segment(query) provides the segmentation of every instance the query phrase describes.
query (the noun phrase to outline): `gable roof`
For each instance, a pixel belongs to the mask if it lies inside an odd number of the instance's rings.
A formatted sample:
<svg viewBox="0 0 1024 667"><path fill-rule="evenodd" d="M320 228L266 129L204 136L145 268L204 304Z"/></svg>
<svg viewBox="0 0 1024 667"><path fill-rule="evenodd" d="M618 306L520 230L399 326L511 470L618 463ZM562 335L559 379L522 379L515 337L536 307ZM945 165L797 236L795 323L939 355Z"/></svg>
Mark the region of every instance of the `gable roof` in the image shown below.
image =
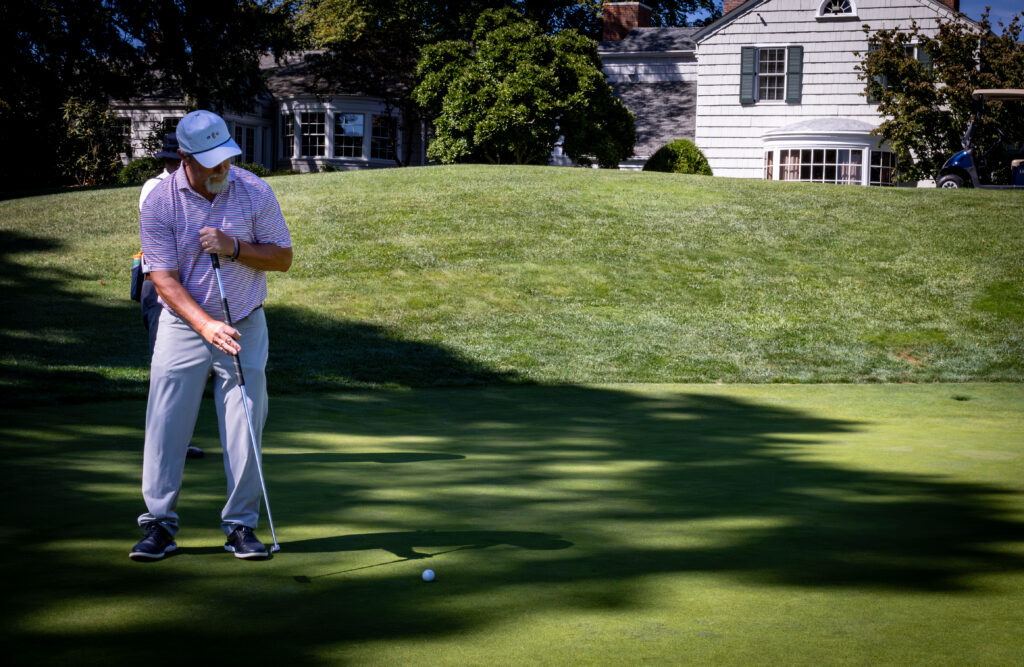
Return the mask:
<svg viewBox="0 0 1024 667"><path fill-rule="evenodd" d="M692 38L695 42L699 42L715 33L752 9L772 0L746 0L742 5L710 24L699 30ZM977 25L977 22L954 10L939 0L917 0L922 4L931 5L937 9L942 10L954 15L963 20Z"/></svg>
<svg viewBox="0 0 1024 667"><path fill-rule="evenodd" d="M602 54L626 54L643 53L649 55L665 53L694 52L696 48L696 43L692 36L700 29L692 27L645 27L632 29L622 40L598 42L598 51Z"/></svg>
<svg viewBox="0 0 1024 667"><path fill-rule="evenodd" d="M740 6L699 30L693 37L694 41L698 42L714 33L748 11L748 10L769 0L749 0Z"/></svg>

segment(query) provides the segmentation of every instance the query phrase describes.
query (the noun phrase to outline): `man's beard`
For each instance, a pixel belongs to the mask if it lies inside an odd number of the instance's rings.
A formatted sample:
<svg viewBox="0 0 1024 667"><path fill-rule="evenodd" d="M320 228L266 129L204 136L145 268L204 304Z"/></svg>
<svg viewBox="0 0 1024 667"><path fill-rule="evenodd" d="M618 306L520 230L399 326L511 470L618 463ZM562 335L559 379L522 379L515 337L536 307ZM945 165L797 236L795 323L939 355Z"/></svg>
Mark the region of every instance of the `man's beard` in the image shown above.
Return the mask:
<svg viewBox="0 0 1024 667"><path fill-rule="evenodd" d="M206 180L205 187L208 192L212 194L217 194L222 192L227 189L229 183L228 174L225 174L221 180L215 181L212 176Z"/></svg>

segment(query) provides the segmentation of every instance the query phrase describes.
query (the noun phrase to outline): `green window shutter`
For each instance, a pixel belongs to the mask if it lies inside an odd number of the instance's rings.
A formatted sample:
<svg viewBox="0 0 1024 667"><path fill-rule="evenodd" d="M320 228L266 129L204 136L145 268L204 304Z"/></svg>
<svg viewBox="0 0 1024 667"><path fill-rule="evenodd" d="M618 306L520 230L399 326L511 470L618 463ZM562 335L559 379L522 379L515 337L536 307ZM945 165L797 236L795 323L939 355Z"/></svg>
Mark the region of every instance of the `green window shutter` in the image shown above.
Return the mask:
<svg viewBox="0 0 1024 667"><path fill-rule="evenodd" d="M803 51L803 46L789 46L787 49L787 66L786 99L786 103L800 103L802 95Z"/></svg>
<svg viewBox="0 0 1024 667"><path fill-rule="evenodd" d="M757 51L756 47L741 47L741 67L740 90L740 104L751 104L755 102L755 96L757 81L756 63Z"/></svg>

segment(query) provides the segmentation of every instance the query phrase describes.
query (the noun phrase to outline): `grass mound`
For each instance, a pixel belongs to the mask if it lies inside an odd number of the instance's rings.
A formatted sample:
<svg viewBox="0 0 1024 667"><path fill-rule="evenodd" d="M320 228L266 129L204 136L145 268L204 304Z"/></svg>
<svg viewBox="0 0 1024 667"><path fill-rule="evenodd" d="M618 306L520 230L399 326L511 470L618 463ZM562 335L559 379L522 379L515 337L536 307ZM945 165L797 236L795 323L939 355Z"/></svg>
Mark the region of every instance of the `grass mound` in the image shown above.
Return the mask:
<svg viewBox="0 0 1024 667"><path fill-rule="evenodd" d="M413 386L508 382L820 382L1021 381L1024 375L1024 210L1019 193L864 188L575 169L462 166L319 174L271 179L293 234L297 255L291 272L270 277L271 385L275 392L359 386ZM0 396L9 401L145 394L146 342L135 303L127 300L129 259L137 248L137 188L127 187L18 198L0 202L0 313Z"/></svg>

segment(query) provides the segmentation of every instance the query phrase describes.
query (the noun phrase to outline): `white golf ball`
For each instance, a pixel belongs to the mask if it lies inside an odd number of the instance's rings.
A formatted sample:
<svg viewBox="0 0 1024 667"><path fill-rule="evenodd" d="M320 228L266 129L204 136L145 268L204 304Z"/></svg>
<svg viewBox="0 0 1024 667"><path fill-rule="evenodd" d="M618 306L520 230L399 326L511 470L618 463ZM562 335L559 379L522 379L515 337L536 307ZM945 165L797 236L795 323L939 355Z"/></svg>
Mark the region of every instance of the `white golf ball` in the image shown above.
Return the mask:
<svg viewBox="0 0 1024 667"><path fill-rule="evenodd" d="M434 580L435 576L434 570L429 569L425 569L422 574L422 579L426 582L430 582Z"/></svg>

